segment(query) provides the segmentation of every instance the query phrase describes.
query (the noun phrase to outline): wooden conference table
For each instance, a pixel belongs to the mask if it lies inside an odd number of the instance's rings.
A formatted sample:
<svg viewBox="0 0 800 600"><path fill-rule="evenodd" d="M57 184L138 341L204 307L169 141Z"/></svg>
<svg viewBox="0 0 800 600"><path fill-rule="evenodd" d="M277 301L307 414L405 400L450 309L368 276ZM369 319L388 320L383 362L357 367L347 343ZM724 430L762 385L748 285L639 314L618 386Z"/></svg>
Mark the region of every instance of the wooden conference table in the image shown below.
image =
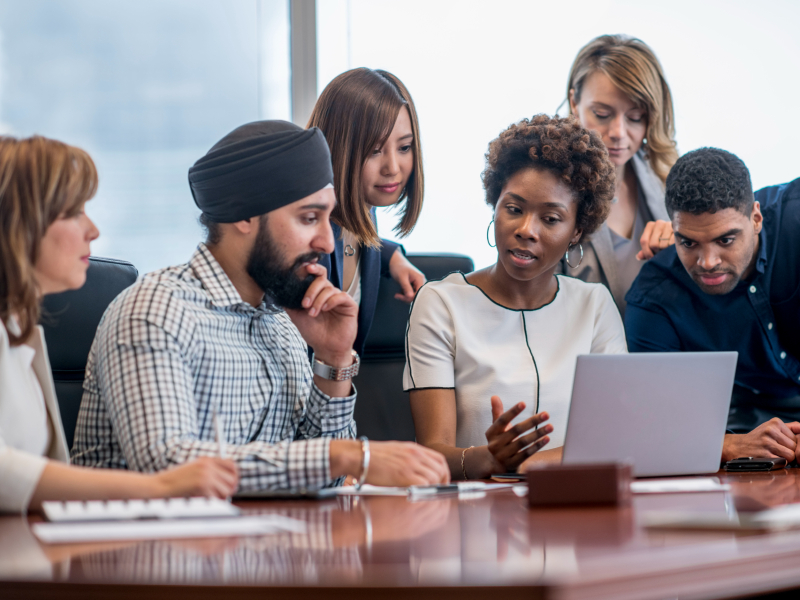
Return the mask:
<svg viewBox="0 0 800 600"><path fill-rule="evenodd" d="M733 486L730 492L636 496L628 508L527 509L526 501L509 490L415 502L396 497L341 498L324 501L251 501L239 503L248 512L276 512L307 521L308 532L243 538L41 546L30 533L29 524L40 517L0 517L0 598L161 599L192 598L346 599L407 597L464 600L471 598L584 598L598 599L731 598L800 587L800 530L766 534L646 529L638 521L648 511L679 509L716 512L800 502L800 468L771 473L719 474Z"/></svg>

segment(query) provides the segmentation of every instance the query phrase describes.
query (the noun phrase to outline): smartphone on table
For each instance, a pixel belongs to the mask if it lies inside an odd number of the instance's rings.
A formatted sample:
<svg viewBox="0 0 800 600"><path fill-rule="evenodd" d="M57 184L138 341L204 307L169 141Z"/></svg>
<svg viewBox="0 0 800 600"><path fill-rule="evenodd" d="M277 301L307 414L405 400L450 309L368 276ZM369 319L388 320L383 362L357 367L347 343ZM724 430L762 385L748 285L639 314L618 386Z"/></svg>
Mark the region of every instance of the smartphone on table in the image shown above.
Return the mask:
<svg viewBox="0 0 800 600"><path fill-rule="evenodd" d="M724 469L730 472L761 471L772 471L787 467L787 459L777 457L773 458L761 457L740 457L727 462Z"/></svg>

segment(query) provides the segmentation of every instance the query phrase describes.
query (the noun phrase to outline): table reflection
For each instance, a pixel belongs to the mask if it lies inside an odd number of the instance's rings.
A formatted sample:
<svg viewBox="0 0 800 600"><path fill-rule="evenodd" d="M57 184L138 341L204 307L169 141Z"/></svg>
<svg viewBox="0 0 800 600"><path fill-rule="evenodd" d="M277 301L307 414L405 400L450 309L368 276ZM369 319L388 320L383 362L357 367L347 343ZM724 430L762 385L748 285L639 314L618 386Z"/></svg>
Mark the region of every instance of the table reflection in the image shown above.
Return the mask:
<svg viewBox="0 0 800 600"><path fill-rule="evenodd" d="M284 532L267 536L174 541L166 540L145 541L110 550L82 552L78 545L71 562L70 580L167 583L308 584L334 580L341 584L353 583L364 579L364 565L387 546L429 534L446 524L451 506L450 502L410 503L404 499L343 497L333 502L301 504L275 509L264 503L241 503L245 514L277 514L301 520L308 526L305 533Z"/></svg>
<svg viewBox="0 0 800 600"><path fill-rule="evenodd" d="M303 521L307 526L305 533L283 533L248 537L58 545L41 545L31 533L28 520L20 517L0 517L0 579L122 583L357 586L466 585L500 581L505 585L531 585L605 577L610 569L624 575L666 564L690 566L707 551L733 557L740 551L741 535L730 531L716 532L646 529L639 522L648 511L673 510L727 512L800 501L800 477L780 472L733 477L731 493L637 495L629 507L528 508L526 500L507 490L467 496L451 496L413 502L403 497L342 497L333 500L285 502L250 501L238 503L245 514L276 514Z"/></svg>

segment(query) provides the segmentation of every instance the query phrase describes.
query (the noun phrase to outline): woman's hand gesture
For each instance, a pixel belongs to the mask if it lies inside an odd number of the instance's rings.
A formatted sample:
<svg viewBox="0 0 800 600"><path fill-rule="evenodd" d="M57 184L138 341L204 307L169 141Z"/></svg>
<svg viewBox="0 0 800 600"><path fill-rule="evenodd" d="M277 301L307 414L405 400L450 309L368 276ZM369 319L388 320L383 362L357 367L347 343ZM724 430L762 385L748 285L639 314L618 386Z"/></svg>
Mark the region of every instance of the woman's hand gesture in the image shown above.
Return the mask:
<svg viewBox="0 0 800 600"><path fill-rule="evenodd" d="M501 399L497 396L491 396L493 423L486 431L486 436L488 443L488 448L494 459L508 472L515 472L521 463L539 450L549 442L547 435L553 431L552 425L548 425L537 427L550 418L546 412L539 413L512 426L510 422L524 410L525 404L520 402L504 413ZM530 431L538 427L535 431Z"/></svg>

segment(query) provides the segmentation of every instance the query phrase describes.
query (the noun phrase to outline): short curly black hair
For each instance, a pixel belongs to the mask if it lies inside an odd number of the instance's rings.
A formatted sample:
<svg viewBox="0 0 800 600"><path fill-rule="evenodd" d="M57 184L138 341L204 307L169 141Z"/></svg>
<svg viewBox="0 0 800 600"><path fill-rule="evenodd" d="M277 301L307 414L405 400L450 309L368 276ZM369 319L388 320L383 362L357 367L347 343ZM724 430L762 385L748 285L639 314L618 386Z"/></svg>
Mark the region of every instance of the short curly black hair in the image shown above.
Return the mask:
<svg viewBox="0 0 800 600"><path fill-rule="evenodd" d="M578 203L576 226L582 230L581 242L600 227L609 214L615 190L615 170L600 136L595 132L582 128L574 116L562 118L539 114L530 120L525 119L509 127L490 143L486 158L486 167L482 174L487 204L494 208L506 183L515 173L527 168L545 169L557 175L573 193Z"/></svg>
<svg viewBox="0 0 800 600"><path fill-rule="evenodd" d="M667 210L671 218L675 212L686 212L697 215L704 213L712 213L729 208L733 208L747 216L751 213L754 201L754 196L749 172L743 161L733 154L717 148L704 147L688 153L678 159L667 177L665 200Z"/></svg>

